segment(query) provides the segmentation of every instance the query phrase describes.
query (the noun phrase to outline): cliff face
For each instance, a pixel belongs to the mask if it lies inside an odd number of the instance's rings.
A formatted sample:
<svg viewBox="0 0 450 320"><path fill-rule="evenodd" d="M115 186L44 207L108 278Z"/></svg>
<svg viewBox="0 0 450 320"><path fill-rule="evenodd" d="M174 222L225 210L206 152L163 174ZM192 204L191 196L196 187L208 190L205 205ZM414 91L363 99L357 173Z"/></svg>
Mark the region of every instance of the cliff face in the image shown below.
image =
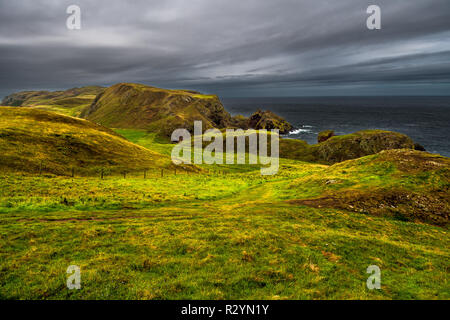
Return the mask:
<svg viewBox="0 0 450 320"><path fill-rule="evenodd" d="M232 120L230 114L225 110L218 97L214 95L204 95L194 91L176 90L168 90L137 84L120 83L108 88L101 94L97 96L92 105L84 109L80 116L87 119L109 127L118 128L134 128L147 129L169 137L176 128L185 128L192 131L194 120L202 120L204 129L213 128L226 128Z"/></svg>

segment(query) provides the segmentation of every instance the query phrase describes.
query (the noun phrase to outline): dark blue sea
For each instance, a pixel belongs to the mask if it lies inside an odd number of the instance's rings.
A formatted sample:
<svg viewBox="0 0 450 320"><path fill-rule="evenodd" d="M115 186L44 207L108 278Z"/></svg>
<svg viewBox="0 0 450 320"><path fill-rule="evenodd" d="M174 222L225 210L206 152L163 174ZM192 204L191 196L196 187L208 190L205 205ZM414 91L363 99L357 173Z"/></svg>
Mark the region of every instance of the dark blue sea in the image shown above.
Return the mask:
<svg viewBox="0 0 450 320"><path fill-rule="evenodd" d="M306 97L284 98L221 98L226 109L233 115L240 114L248 116L258 109L270 110L282 116L296 128L287 137L301 139L313 144L317 142L317 135L320 131L331 129L337 134L346 134L365 129L379 129L395 131L406 134L422 145L430 152L450 157L450 96L442 97Z"/></svg>

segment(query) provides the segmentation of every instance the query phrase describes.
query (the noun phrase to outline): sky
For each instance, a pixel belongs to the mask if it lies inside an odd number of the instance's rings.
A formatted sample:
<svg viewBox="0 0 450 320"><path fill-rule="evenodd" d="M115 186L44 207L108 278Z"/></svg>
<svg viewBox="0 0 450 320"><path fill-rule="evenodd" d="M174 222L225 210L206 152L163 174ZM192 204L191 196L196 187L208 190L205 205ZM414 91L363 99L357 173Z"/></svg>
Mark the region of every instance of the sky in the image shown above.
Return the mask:
<svg viewBox="0 0 450 320"><path fill-rule="evenodd" d="M171 0L107 0L87 1L63 0L0 0L0 97L16 91L41 89L54 90L90 85L108 86L120 82L136 82L167 88L193 89L226 97L377 95L450 95L450 0ZM81 10L81 30L68 30L66 8L71 5L78 5ZM381 30L369 30L365 24L369 15L366 11L369 5L378 5L381 10Z"/></svg>

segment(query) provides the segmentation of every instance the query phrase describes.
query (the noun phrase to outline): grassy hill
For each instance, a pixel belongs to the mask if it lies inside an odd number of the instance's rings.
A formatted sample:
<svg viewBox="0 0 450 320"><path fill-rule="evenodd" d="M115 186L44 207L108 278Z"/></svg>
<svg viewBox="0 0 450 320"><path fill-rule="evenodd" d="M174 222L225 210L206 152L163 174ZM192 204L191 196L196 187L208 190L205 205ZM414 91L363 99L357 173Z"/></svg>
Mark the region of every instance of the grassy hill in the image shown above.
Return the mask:
<svg viewBox="0 0 450 320"><path fill-rule="evenodd" d="M416 151L396 150L328 166L283 159L277 176L262 176L256 171L233 173L224 167L220 174L206 172L173 174L145 179L141 176L97 178L1 174L0 197L0 245L1 273L0 297L4 298L57 299L449 299L448 264L450 257L448 227L424 223L417 216L415 201L395 203L395 197L387 203L368 202L366 196L360 207L351 202L338 203L336 198L350 199L353 194L370 196L382 194L389 200L389 190L403 189L404 196L417 194L434 201L440 197L433 192L439 191L448 205L448 159ZM69 290L65 287L68 265L77 265L81 267L82 290ZM382 290L368 290L366 269L370 264L381 267ZM438 207L439 203L417 203L426 205L425 210ZM401 214L407 205L412 216ZM398 206L400 214L391 214Z"/></svg>
<svg viewBox="0 0 450 320"><path fill-rule="evenodd" d="M172 166L170 157L151 151L126 140L112 130L82 119L57 114L31 108L0 107L0 151L2 155L0 159L0 169L8 171L21 171L34 173L41 172L62 175L70 175L73 167L77 174L94 175L103 168L111 172L140 170L147 168L154 170Z"/></svg>
<svg viewBox="0 0 450 320"><path fill-rule="evenodd" d="M63 91L25 91L12 94L4 98L0 105L9 106L22 106L31 107L44 110L57 112L63 114L73 116L78 116L84 108L92 104L96 96L105 90L105 88L97 86L86 86L88 87L74 88Z"/></svg>
<svg viewBox="0 0 450 320"><path fill-rule="evenodd" d="M176 128L185 128L192 131L194 120L201 120L205 128L217 127L221 129L230 123L231 117L225 110L217 96L213 95L205 95L191 91L162 89L138 84L120 83L107 89L97 97L91 106L83 110L81 117L111 128L134 129L143 129L169 137Z"/></svg>

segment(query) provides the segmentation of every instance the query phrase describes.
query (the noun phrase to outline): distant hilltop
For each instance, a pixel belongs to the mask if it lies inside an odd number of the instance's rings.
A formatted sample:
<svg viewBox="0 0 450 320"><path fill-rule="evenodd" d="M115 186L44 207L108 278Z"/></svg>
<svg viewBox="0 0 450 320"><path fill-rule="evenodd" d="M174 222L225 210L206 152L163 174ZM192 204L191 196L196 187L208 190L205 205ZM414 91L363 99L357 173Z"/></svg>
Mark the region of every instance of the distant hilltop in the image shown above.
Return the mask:
<svg viewBox="0 0 450 320"><path fill-rule="evenodd" d="M78 116L82 110L90 105L97 95L103 92L106 88L98 86L85 86L87 87L73 88L63 91L24 91L8 95L2 100L1 105L6 106L14 106L31 107L44 110L51 111L73 116Z"/></svg>

